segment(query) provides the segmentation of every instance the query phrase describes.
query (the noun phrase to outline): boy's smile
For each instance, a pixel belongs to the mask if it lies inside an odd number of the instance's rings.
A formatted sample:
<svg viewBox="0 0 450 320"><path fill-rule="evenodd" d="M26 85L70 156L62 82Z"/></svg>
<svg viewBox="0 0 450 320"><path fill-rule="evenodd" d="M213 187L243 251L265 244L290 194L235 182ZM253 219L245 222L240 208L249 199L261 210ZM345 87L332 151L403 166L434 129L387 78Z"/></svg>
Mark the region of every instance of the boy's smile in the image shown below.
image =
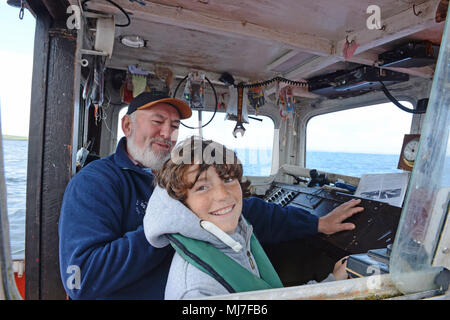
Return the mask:
<svg viewBox="0 0 450 320"><path fill-rule="evenodd" d="M187 196L185 203L200 219L212 222L226 233L233 233L237 226L242 209L242 190L238 179L229 177L223 178L219 177L213 165L201 174L192 188L187 190ZM198 165L193 165L186 173L187 182L194 183L198 171Z"/></svg>
<svg viewBox="0 0 450 320"><path fill-rule="evenodd" d="M225 215L229 213L234 209L235 205L232 205L209 213L211 214L219 216L221 216Z"/></svg>

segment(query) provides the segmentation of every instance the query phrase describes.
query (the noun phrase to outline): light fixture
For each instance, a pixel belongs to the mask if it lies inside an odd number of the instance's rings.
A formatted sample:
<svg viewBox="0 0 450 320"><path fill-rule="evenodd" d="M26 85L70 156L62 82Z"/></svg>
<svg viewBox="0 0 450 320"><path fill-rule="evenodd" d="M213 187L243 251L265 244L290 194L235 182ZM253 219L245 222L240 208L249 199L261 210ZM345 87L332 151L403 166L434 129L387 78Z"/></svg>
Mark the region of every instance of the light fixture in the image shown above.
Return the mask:
<svg viewBox="0 0 450 320"><path fill-rule="evenodd" d="M139 48L146 47L147 41L140 37L141 36L133 35L129 35L125 36L121 36L120 39L121 43L126 46L134 48Z"/></svg>

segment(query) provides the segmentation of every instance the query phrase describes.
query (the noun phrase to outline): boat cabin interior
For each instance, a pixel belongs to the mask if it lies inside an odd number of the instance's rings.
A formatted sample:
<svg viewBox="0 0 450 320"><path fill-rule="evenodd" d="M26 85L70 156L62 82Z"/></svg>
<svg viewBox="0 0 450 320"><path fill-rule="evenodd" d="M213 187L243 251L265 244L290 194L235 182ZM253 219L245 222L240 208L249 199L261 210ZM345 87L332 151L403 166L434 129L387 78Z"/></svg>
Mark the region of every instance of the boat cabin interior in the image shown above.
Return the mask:
<svg viewBox="0 0 450 320"><path fill-rule="evenodd" d="M267 148L271 150L264 171L258 161L248 164L252 195L283 206L294 205L321 216L353 197L362 177L307 166L308 122L317 116L389 103L391 110L400 110L411 119L406 131L404 145L398 145L399 172L412 173L414 158L401 164L408 142L422 135L443 37L449 1L441 0L314 1L284 0L270 1L191 0L187 1L171 0L27 0L26 7L36 18L28 166L25 268L26 272L25 299L67 299L59 276L57 224L64 190L70 178L90 162L113 153L121 136L120 118L132 98L142 91L158 90L187 101L194 112L192 118L181 123L184 136L195 134L207 138L222 136L236 148ZM391 250L402 213L402 206L359 194L365 208L364 215L352 217L358 229L329 236L319 236L265 247L285 286L297 286L312 280L321 281L331 272L336 261L346 255L364 254L374 249ZM244 138L255 137L264 147L243 144ZM355 269L356 277L363 276ZM356 132L354 138L365 133Z"/></svg>

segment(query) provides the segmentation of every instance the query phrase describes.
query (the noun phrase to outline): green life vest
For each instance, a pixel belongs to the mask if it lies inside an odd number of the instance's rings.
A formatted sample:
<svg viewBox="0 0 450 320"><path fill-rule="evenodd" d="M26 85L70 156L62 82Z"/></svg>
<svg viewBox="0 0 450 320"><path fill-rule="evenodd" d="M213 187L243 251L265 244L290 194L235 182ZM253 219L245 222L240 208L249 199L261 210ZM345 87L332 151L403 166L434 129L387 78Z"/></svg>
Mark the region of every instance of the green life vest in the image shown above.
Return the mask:
<svg viewBox="0 0 450 320"><path fill-rule="evenodd" d="M252 234L250 241L250 248L257 265L261 278L255 275L212 245L206 242L186 237L179 234L168 235L171 245L181 257L199 269L211 276L224 286L230 293L250 291L284 287L276 272L256 237Z"/></svg>

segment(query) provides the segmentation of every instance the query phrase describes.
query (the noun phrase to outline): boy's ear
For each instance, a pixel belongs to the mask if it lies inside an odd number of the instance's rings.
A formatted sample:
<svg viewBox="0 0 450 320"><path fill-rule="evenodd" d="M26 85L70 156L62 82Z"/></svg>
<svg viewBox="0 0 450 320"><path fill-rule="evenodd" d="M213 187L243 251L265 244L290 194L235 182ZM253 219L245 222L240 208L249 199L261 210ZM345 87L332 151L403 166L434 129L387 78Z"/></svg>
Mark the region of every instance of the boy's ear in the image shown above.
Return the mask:
<svg viewBox="0 0 450 320"><path fill-rule="evenodd" d="M124 134L127 138L131 135L132 127L132 122L129 115L127 114L125 115L124 115L121 121L122 130Z"/></svg>

